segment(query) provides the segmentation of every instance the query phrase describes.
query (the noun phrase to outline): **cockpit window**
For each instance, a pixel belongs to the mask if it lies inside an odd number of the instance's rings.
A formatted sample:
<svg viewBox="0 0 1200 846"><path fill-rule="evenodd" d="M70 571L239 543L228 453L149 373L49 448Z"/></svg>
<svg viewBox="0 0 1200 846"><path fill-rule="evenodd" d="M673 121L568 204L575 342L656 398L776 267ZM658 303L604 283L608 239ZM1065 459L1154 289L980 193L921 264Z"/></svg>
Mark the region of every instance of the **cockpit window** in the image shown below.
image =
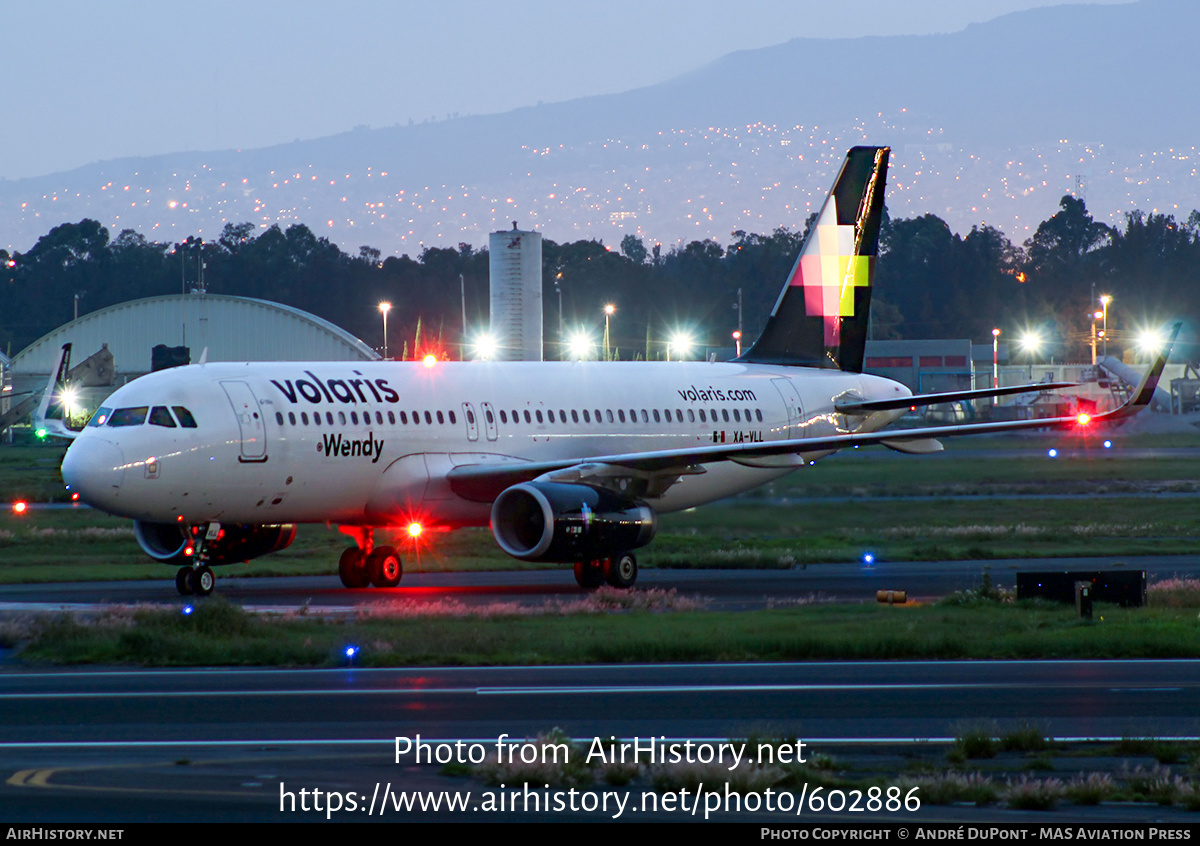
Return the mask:
<svg viewBox="0 0 1200 846"><path fill-rule="evenodd" d="M171 407L183 428L197 428L197 424L192 414L186 407L178 406Z"/></svg>
<svg viewBox="0 0 1200 846"><path fill-rule="evenodd" d="M105 425L112 413L112 409L108 407L100 407L94 414L87 425L93 427L97 427Z"/></svg>
<svg viewBox="0 0 1200 846"><path fill-rule="evenodd" d="M152 407L149 418L149 424L171 428L175 428L176 424L174 419L167 408L162 406Z"/></svg>
<svg viewBox="0 0 1200 846"><path fill-rule="evenodd" d="M112 412L107 425L115 427L132 426L141 425L145 423L149 407L145 406L138 407L121 408Z"/></svg>

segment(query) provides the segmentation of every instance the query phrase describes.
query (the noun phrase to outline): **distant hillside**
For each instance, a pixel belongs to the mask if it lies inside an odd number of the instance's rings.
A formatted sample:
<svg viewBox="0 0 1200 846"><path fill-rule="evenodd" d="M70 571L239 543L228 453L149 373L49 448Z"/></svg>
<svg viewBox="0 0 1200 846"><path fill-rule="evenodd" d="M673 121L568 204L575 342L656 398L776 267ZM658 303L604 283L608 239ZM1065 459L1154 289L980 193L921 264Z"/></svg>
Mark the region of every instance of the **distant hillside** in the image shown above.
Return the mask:
<svg viewBox="0 0 1200 846"><path fill-rule="evenodd" d="M351 251L366 243L387 253L418 252L423 244L485 243L486 233L519 220L560 241L584 236L615 244L628 232L665 243L713 236L725 243L734 229L800 228L848 145L866 140L896 147L888 204L894 217L937 213L961 231L983 221L1002 228L1018 243L1028 236L1021 229L1051 215L1061 194L1079 189L1099 219L1111 220L1136 207L1185 215L1200 203L1194 164L1200 120L1189 98L1195 35L1200 31L1200 5L1188 0L1143 0L1121 6L1062 6L1017 13L949 35L824 40L797 39L775 47L736 53L669 82L627 92L428 124L363 130L256 150L177 154L111 161L34 179L0 181L0 246L24 250L55 224L93 216L114 231L133 227L152 240L179 240L193 233L214 238L226 222L250 221L260 226L301 222Z"/></svg>

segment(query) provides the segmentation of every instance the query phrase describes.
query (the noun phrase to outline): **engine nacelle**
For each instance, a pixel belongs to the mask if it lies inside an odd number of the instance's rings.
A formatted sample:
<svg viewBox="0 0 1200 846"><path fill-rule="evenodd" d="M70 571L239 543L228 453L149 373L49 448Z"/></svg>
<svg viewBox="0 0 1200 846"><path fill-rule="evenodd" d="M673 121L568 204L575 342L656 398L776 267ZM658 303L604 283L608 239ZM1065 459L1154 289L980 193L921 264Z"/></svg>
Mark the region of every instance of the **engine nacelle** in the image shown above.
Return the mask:
<svg viewBox="0 0 1200 846"><path fill-rule="evenodd" d="M205 541L204 548L209 565L239 563L286 548L293 542L297 530L293 524L222 524L215 539ZM135 536L141 548L153 558L161 562L182 565L192 561L186 550L206 534L207 526L197 527L193 536L193 528L180 523L153 523L134 521Z"/></svg>
<svg viewBox="0 0 1200 846"><path fill-rule="evenodd" d="M491 515L491 528L498 545L508 554L524 561L575 562L613 556L643 546L652 540L656 531L656 514L648 505L621 496L605 489L579 484L540 482L530 482L515 485L503 491L493 504Z"/></svg>

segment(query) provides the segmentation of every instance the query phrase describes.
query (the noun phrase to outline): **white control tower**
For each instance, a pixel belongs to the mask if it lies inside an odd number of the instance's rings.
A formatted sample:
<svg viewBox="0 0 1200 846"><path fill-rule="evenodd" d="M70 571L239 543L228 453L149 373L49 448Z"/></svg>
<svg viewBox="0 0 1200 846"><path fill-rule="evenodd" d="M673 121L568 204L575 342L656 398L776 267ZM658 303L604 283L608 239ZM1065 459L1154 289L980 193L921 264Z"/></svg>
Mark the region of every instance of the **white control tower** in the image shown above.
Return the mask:
<svg viewBox="0 0 1200 846"><path fill-rule="evenodd" d="M491 334L497 346L496 360L543 360L542 237L537 231L520 231L514 221L512 230L490 233L490 312Z"/></svg>

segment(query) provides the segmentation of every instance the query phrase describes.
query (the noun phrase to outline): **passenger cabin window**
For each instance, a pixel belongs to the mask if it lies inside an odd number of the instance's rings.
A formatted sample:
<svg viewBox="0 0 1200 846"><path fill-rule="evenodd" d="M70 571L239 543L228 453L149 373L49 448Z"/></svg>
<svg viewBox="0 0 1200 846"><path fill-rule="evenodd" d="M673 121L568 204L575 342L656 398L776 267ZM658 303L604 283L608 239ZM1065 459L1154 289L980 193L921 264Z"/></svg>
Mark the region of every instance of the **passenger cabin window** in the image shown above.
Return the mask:
<svg viewBox="0 0 1200 846"><path fill-rule="evenodd" d="M109 419L108 425L115 427L135 426L144 424L149 410L147 406L135 407L118 409L113 412Z"/></svg>

